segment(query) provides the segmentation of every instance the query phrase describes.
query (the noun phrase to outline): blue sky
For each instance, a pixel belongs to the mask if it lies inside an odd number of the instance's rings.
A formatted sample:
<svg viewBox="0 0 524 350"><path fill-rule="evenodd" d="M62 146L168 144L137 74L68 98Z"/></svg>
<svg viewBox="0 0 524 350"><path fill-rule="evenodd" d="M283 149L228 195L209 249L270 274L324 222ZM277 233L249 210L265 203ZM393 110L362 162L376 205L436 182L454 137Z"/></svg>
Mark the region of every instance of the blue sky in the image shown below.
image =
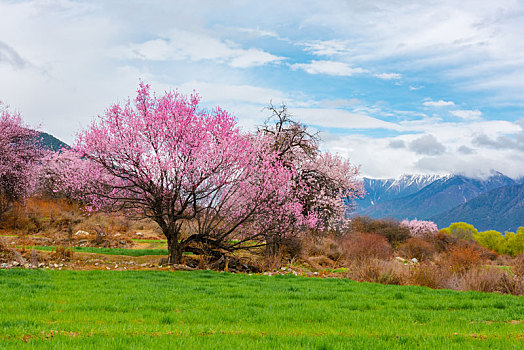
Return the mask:
<svg viewBox="0 0 524 350"><path fill-rule="evenodd" d="M269 115L262 109L269 101L286 103L295 117L321 133L323 149L341 154L360 166L363 175L375 177L393 177L406 173L463 173L474 176L485 176L492 169L516 178L524 175L524 1L378 1L196 1L0 1L0 99L22 113L26 120L68 142L72 141L76 132L112 103L134 95L140 78L147 81L157 92L177 88L184 92L199 91L206 106L222 106L236 116L243 128L254 129Z"/></svg>

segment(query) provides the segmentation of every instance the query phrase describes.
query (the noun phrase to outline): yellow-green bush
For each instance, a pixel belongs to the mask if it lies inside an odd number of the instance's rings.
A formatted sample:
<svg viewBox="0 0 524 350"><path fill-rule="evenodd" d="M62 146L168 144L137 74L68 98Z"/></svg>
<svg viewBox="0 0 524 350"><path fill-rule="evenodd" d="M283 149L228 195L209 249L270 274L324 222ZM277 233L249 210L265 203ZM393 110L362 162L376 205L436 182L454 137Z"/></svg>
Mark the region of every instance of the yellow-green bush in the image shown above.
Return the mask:
<svg viewBox="0 0 524 350"><path fill-rule="evenodd" d="M512 232L506 232L503 234L494 230L489 230L480 232L472 225L462 222L460 222L451 224L448 228L441 229L440 232L448 234L457 238L470 239L477 241L479 245L501 254L509 255L514 257L524 252L524 227L519 228L516 233Z"/></svg>

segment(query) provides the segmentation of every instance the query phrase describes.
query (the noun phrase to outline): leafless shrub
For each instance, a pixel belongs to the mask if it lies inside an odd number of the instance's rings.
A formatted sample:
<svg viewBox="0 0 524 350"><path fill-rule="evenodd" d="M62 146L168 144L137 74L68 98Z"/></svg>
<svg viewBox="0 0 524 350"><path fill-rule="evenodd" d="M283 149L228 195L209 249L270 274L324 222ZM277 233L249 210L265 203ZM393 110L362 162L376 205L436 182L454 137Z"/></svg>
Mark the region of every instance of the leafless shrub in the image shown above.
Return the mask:
<svg viewBox="0 0 524 350"><path fill-rule="evenodd" d="M409 284L414 285L425 286L431 288L444 288L446 281L450 275L447 269L441 267L433 264L427 263L420 263L410 267L408 281L409 279Z"/></svg>
<svg viewBox="0 0 524 350"><path fill-rule="evenodd" d="M452 271L457 273L461 273L481 264L483 260L481 256L480 252L473 247L469 246L453 246L449 251L445 252L440 255L439 263L440 265L448 268Z"/></svg>
<svg viewBox="0 0 524 350"><path fill-rule="evenodd" d="M68 261L72 260L74 254L72 248L70 248L62 246L57 246L55 251L53 255L54 258L57 259Z"/></svg>
<svg viewBox="0 0 524 350"><path fill-rule="evenodd" d="M368 217L358 217L352 220L352 232L373 233L385 237L390 244L395 247L404 242L411 237L409 229L398 222L393 220L389 220L385 219L379 220L372 219Z"/></svg>
<svg viewBox="0 0 524 350"><path fill-rule="evenodd" d="M95 244L98 246L102 245L105 239L108 235L105 229L100 225L95 229L96 235L95 240Z"/></svg>
<svg viewBox="0 0 524 350"><path fill-rule="evenodd" d="M304 238L301 243L302 245L302 251L303 255L311 257L318 256L324 256L334 261L338 261L342 256L342 250L338 239L331 235L326 236L321 236L317 237L313 236Z"/></svg>
<svg viewBox="0 0 524 350"><path fill-rule="evenodd" d="M500 269L496 267L479 267L475 268L472 268L465 272L461 277L462 284L460 290L471 290L485 292L496 292L500 290L501 281L505 273Z"/></svg>
<svg viewBox="0 0 524 350"><path fill-rule="evenodd" d="M502 293L512 294L517 296L524 295L524 276L520 276L513 274L509 273L505 271L500 281L500 287Z"/></svg>
<svg viewBox="0 0 524 350"><path fill-rule="evenodd" d="M417 237L414 237L409 239L398 248L402 256L408 259L416 258L420 262L429 260L432 258L436 251L433 245L425 240Z"/></svg>
<svg viewBox="0 0 524 350"><path fill-rule="evenodd" d="M514 274L521 277L524 277L524 253L515 258L511 264L511 269Z"/></svg>
<svg viewBox="0 0 524 350"><path fill-rule="evenodd" d="M447 234L440 232L433 236L431 240L437 252L444 252L450 249L457 244L458 240L458 239L448 234Z"/></svg>
<svg viewBox="0 0 524 350"><path fill-rule="evenodd" d="M392 258L393 249L384 236L372 233L354 233L349 235L348 235L341 240L340 245L343 256L347 262L356 261L361 261L373 259L379 259L386 260Z"/></svg>
<svg viewBox="0 0 524 350"><path fill-rule="evenodd" d="M301 257L304 249L301 237L293 236L289 236L291 237L286 237L282 239L281 244L281 248L282 256L286 259L297 259Z"/></svg>
<svg viewBox="0 0 524 350"><path fill-rule="evenodd" d="M30 255L30 262L33 267L38 267L38 254L35 249L32 249Z"/></svg>
<svg viewBox="0 0 524 350"><path fill-rule="evenodd" d="M353 263L350 268L349 277L356 280L377 283L401 285L405 283L407 275L405 267L394 260L369 259Z"/></svg>

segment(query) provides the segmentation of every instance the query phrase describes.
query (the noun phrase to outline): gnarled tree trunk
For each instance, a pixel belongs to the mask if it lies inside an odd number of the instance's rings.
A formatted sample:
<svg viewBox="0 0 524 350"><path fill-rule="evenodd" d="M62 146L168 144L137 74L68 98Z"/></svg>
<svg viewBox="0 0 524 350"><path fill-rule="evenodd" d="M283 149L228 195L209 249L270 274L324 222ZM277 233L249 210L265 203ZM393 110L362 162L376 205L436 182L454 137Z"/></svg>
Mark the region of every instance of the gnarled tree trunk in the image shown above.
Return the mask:
<svg viewBox="0 0 524 350"><path fill-rule="evenodd" d="M172 265L175 264L181 264L182 262L182 258L184 250L184 245L180 244L178 237L179 235L175 233L169 233L171 234L166 234L166 235L168 242L168 264Z"/></svg>

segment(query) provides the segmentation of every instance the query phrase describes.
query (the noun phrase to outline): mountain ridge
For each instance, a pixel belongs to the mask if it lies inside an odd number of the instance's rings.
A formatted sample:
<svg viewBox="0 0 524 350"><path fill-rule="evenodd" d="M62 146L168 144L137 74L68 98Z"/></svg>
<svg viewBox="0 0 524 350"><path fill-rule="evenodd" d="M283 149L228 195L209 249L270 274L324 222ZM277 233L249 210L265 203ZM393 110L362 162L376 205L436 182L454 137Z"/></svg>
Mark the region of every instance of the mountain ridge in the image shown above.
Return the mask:
<svg viewBox="0 0 524 350"><path fill-rule="evenodd" d="M518 184L516 181L498 172L493 172L493 175L484 180L471 178L461 175L456 175L442 176L430 183L424 186L419 191L409 191L397 193L389 197L372 193L373 198L367 202L363 201L364 205L357 208L357 213L361 215L365 215L375 218L381 218L386 217L398 219L428 219L462 204L488 191L505 186ZM391 186L391 181L384 180L382 186ZM375 182L376 188L380 184ZM372 181L368 183L375 183Z"/></svg>
<svg viewBox="0 0 524 350"><path fill-rule="evenodd" d="M517 184L505 186L488 191L450 210L430 218L433 221L440 227L444 227L449 226L452 222L463 221L467 222L471 224L481 231L493 229L502 232L507 231L511 231L515 232L519 226L524 226L524 184Z"/></svg>

